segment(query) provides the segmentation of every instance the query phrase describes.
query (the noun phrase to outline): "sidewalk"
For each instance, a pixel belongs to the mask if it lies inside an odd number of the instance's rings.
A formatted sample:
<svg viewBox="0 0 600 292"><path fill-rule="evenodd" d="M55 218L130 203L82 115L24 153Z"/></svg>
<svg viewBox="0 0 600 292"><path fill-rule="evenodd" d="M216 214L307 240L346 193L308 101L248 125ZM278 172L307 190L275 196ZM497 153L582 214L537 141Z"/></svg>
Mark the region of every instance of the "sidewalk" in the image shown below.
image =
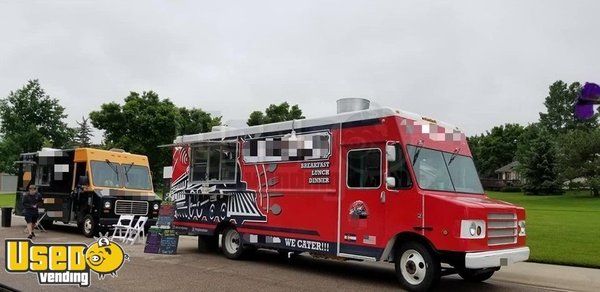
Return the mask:
<svg viewBox="0 0 600 292"><path fill-rule="evenodd" d="M596 269L575 267L534 263L525 262L519 263L503 268L493 276L492 280L497 280L523 284L541 286L551 288L555 288L567 290L584 291L600 291L600 269Z"/></svg>

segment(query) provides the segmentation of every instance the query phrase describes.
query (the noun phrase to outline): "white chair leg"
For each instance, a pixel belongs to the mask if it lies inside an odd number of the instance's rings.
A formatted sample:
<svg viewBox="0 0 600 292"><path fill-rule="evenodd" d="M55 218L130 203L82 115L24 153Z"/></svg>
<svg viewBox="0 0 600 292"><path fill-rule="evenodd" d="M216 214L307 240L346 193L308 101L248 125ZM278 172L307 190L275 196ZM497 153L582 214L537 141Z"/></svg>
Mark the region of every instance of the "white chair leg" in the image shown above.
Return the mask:
<svg viewBox="0 0 600 292"><path fill-rule="evenodd" d="M134 245L136 243L139 236L139 232L136 231L134 236L132 240L131 239L131 244L129 245Z"/></svg>

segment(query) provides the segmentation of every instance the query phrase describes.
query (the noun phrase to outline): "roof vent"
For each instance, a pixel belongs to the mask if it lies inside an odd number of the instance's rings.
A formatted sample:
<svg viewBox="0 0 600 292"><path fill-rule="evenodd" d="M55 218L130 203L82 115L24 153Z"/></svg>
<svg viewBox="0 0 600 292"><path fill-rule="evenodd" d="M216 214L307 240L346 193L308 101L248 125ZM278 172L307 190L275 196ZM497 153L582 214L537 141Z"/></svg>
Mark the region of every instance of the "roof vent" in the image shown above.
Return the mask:
<svg viewBox="0 0 600 292"><path fill-rule="evenodd" d="M365 110L369 109L370 101L366 99L362 98L343 98L338 100L337 101L337 113L340 114L342 113L356 111Z"/></svg>
<svg viewBox="0 0 600 292"><path fill-rule="evenodd" d="M122 149L116 148L112 148L108 151L115 152L124 153L126 152Z"/></svg>

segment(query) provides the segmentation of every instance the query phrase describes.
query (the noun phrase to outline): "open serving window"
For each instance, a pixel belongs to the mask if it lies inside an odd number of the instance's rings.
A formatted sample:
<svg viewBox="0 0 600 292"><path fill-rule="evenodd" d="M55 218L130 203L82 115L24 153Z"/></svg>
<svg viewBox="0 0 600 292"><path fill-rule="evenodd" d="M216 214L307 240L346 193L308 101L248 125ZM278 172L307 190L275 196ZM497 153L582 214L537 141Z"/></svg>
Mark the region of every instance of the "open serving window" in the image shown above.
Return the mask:
<svg viewBox="0 0 600 292"><path fill-rule="evenodd" d="M237 147L237 141L213 143L205 143L195 144L191 146L191 162L190 166L192 182L209 183L235 183L237 178L237 173L236 160L238 148Z"/></svg>

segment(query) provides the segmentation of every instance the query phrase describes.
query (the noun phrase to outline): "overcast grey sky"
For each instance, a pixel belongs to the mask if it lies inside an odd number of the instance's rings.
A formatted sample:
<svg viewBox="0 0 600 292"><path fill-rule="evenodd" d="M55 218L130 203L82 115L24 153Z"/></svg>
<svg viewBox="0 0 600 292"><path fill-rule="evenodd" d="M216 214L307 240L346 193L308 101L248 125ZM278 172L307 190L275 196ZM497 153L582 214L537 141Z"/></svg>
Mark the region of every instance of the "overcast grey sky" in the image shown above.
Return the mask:
<svg viewBox="0 0 600 292"><path fill-rule="evenodd" d="M20 87L29 79L38 78L51 96L59 98L67 109L70 124L106 102L123 100L129 91L153 90L181 106L198 107L223 116L224 120L246 119L250 112L283 101L299 104L308 118L335 114L335 101L342 97L365 97L377 104L390 106L422 114L460 126L469 135L480 133L495 125L507 122L528 123L536 120L549 86L554 80L577 81L599 81L600 71L600 1L350 1L0 1L0 97Z"/></svg>

